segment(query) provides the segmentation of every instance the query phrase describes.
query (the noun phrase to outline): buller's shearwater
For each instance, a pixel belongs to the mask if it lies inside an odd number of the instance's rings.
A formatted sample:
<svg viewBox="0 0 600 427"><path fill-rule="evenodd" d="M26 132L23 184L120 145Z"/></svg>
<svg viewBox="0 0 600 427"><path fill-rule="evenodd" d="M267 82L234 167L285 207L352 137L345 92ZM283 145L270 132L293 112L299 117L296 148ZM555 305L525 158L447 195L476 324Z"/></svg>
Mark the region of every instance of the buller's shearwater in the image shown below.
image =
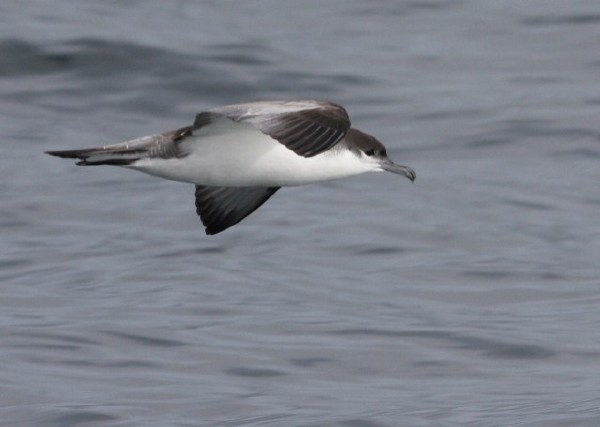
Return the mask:
<svg viewBox="0 0 600 427"><path fill-rule="evenodd" d="M267 101L238 104L216 108L197 114L193 125L108 146L87 149L46 152L53 156L78 159L77 166L114 165L137 170L166 179L195 184L196 210L204 225L207 234L216 234L238 223L259 207L282 186L295 186L357 175L371 171L387 171L402 175L413 181L416 176L413 169L393 163L388 157L385 148L376 138L350 126L350 121L345 109L333 103L321 101L303 100L299 101Z"/></svg>

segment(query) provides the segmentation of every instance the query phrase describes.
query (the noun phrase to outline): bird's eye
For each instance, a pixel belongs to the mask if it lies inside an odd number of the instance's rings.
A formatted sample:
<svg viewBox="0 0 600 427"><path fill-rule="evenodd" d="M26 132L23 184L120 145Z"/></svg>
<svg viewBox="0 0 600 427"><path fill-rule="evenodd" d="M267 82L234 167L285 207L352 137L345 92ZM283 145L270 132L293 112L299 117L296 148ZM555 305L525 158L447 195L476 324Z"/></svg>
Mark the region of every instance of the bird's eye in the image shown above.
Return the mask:
<svg viewBox="0 0 600 427"><path fill-rule="evenodd" d="M368 156L373 156L375 153L373 149L367 149L369 150L365 150L364 153Z"/></svg>
<svg viewBox="0 0 600 427"><path fill-rule="evenodd" d="M379 154L381 155L379 156L386 157L387 155L387 153L385 149L384 149L382 150L381 150Z"/></svg>

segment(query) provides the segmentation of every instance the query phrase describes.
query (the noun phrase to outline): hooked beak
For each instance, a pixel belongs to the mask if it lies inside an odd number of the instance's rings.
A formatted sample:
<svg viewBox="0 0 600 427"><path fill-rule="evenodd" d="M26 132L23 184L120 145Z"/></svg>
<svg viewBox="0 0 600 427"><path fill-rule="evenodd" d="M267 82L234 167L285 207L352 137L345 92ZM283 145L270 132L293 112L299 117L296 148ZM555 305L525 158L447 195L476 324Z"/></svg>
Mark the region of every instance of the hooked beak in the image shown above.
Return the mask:
<svg viewBox="0 0 600 427"><path fill-rule="evenodd" d="M416 175L415 171L411 168L406 166L398 165L388 159L386 159L380 163L381 168L386 171L402 175L414 182Z"/></svg>

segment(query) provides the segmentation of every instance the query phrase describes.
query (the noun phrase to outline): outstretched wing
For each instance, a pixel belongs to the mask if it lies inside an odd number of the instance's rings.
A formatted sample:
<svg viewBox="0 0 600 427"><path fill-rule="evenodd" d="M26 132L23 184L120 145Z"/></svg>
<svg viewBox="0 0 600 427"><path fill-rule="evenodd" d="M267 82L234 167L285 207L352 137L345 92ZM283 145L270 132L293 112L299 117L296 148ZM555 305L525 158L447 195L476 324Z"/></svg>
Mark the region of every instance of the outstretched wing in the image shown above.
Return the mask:
<svg viewBox="0 0 600 427"><path fill-rule="evenodd" d="M197 185L195 193L197 214L199 215L205 227L206 234L210 235L219 233L239 222L258 208L281 187L223 187L203 186Z"/></svg>
<svg viewBox="0 0 600 427"><path fill-rule="evenodd" d="M216 108L197 114L194 125L179 129L107 146L88 149L56 151L48 151L47 153L54 156L78 159L78 165L111 165L126 166L144 158L172 158L183 157L189 153L181 149L180 143L193 135L193 131L209 126L219 119L225 117L235 122L248 123L258 130L274 139L301 156L312 157L330 149L344 137L350 127L350 121L344 108L336 104L323 101L310 101L267 101L238 104Z"/></svg>
<svg viewBox="0 0 600 427"><path fill-rule="evenodd" d="M297 154L306 157L312 157L330 149L342 139L350 127L350 121L345 109L337 104L321 101L266 101L232 105L216 108L197 115L193 128L198 129L211 123L215 116L224 116L236 122L248 122L263 133L278 141Z"/></svg>

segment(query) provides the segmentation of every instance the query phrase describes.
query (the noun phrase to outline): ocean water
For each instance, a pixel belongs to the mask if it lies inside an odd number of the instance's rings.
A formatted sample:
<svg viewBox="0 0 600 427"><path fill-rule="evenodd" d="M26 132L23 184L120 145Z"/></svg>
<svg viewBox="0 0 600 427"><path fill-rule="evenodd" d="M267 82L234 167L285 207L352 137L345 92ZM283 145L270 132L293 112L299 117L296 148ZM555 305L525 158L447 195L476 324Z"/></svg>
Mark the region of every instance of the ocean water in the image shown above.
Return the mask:
<svg viewBox="0 0 600 427"><path fill-rule="evenodd" d="M25 0L0 4L0 426L329 426L352 427L417 426L600 426L600 6L597 1L356 1L250 2ZM111 167L85 168L45 155L42 151L103 145L188 125L198 110L255 99L327 98L346 106L355 126L380 138L394 160L417 170L417 182L382 173L281 191L240 224L216 236L205 236L194 210L193 187Z"/></svg>

